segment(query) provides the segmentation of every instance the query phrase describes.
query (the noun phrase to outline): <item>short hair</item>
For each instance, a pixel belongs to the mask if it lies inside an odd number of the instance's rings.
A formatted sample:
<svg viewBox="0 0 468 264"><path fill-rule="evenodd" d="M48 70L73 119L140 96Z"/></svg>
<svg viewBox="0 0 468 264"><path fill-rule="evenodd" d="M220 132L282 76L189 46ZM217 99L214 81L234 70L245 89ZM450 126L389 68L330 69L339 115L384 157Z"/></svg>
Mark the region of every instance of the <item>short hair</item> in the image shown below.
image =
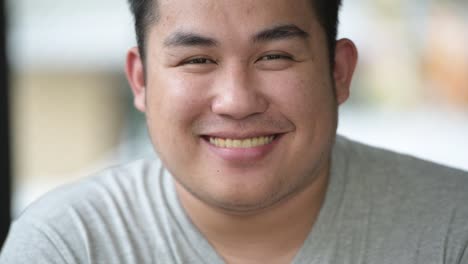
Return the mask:
<svg viewBox="0 0 468 264"><path fill-rule="evenodd" d="M330 63L333 68L334 62L335 49L339 20L339 10L341 6L341 0L310 0L313 8L320 24L325 32L326 36L330 62ZM137 43L142 60L145 60L145 48L146 34L148 29L151 24L157 22L159 14L158 13L158 5L157 0L128 0L132 14L134 18L134 23Z"/></svg>

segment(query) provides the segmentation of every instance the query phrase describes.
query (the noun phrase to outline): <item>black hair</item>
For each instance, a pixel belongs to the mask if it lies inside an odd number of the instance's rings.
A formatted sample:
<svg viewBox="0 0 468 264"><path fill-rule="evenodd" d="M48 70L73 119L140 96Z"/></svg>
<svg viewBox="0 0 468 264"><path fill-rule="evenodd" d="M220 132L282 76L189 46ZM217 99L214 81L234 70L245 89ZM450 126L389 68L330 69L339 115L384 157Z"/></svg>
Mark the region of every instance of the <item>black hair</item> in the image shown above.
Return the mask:
<svg viewBox="0 0 468 264"><path fill-rule="evenodd" d="M339 18L339 11L342 0L310 0L314 11L320 24L324 30L326 34L330 62L333 67L334 64L334 54L338 28ZM157 0L128 0L132 14L134 18L134 23L138 47L142 60L145 60L145 47L146 33L149 26L158 20L158 5Z"/></svg>
<svg viewBox="0 0 468 264"><path fill-rule="evenodd" d="M157 0L128 0L129 6L134 19L134 25L136 36L137 43L140 55L143 61L145 59L145 43L147 30L151 24L158 20Z"/></svg>

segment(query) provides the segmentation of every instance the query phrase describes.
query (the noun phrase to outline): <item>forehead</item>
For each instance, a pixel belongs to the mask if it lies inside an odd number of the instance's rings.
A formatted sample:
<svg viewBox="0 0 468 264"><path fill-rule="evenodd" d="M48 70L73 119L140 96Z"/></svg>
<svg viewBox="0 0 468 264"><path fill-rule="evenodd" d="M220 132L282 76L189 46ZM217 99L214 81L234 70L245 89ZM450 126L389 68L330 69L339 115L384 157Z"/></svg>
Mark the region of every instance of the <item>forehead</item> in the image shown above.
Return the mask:
<svg viewBox="0 0 468 264"><path fill-rule="evenodd" d="M157 23L153 25L153 29L158 31L159 38L176 30L196 31L200 33L223 35L233 38L251 35L260 29L269 27L280 24L294 24L305 30L310 32L317 21L314 14L312 5L310 0L158 0L158 12L159 18Z"/></svg>

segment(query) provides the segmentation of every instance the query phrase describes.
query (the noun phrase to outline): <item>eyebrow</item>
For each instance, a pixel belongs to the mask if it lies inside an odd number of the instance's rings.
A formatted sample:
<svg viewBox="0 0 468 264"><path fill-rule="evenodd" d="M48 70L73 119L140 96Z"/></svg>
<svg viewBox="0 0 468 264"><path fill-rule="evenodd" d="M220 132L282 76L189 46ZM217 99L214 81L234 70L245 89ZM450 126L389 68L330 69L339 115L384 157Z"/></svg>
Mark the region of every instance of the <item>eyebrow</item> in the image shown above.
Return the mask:
<svg viewBox="0 0 468 264"><path fill-rule="evenodd" d="M256 34L252 37L253 42L267 42L271 41L287 39L296 38L307 39L309 36L309 34L297 26L293 24L288 24L284 25L280 25L270 28L263 30Z"/></svg>
<svg viewBox="0 0 468 264"><path fill-rule="evenodd" d="M203 46L208 47L217 46L219 43L215 39L207 37L193 33L187 32L176 32L168 37L164 42L164 46L168 47L191 46Z"/></svg>
<svg viewBox="0 0 468 264"><path fill-rule="evenodd" d="M280 25L269 28L261 31L257 33L251 38L252 42L256 43L261 42L267 42L271 41L295 38L307 39L309 36L309 34L297 26L293 24L287 24L285 25ZM170 35L164 42L164 47L187 47L196 46L209 47L218 46L219 42L215 39L198 34L190 32L179 31Z"/></svg>

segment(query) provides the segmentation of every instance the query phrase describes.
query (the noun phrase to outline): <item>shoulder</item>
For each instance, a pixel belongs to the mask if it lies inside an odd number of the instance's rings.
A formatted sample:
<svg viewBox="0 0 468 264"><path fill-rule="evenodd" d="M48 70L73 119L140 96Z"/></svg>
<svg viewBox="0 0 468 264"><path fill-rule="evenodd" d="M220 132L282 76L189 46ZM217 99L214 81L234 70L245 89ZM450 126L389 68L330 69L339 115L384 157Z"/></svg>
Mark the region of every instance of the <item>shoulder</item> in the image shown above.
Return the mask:
<svg viewBox="0 0 468 264"><path fill-rule="evenodd" d="M81 181L61 187L48 193L28 207L13 224L6 245L10 248L29 250L36 247L30 243L41 243L42 252L36 252L36 255L44 254L48 255L52 252L71 263L87 263L87 260L99 261L102 256L110 263L119 263L130 254L140 260L146 260L151 259L151 252L144 247L134 251L129 250L135 245L128 243L143 243L151 247L151 243L144 240L149 238L144 235L151 232L147 223L149 214L156 211L154 204L155 197L154 193L159 189L158 184L163 168L159 160L140 160L131 163L114 167L104 170Z"/></svg>
<svg viewBox="0 0 468 264"><path fill-rule="evenodd" d="M351 172L363 175L368 175L377 180L383 178L390 180L395 180L407 185L417 190L422 188L426 190L434 188L434 189L466 194L468 195L468 172L421 159L413 156L399 153L393 151L371 146L339 136L337 140L341 151L344 151L348 161L348 165Z"/></svg>
<svg viewBox="0 0 468 264"><path fill-rule="evenodd" d="M440 231L438 235L433 236L434 239L450 237L449 242L457 247L468 244L468 195L468 172L452 168L418 158L352 141L345 138L339 137L337 142L340 151L344 152L347 162L346 176L352 189L364 193L372 207L386 219L393 219L393 224L399 223L401 227L409 225L425 230ZM455 232L450 235L446 232Z"/></svg>
<svg viewBox="0 0 468 264"><path fill-rule="evenodd" d="M468 172L452 168L410 156L356 142L340 137L337 142L346 160L346 178L354 190L362 190L372 199L381 203L382 208L390 211L408 209L407 215L420 215L429 218L443 215L447 221L454 221L450 217L458 217L461 221L468 221ZM466 229L468 236L468 225Z"/></svg>
<svg viewBox="0 0 468 264"><path fill-rule="evenodd" d="M388 238L397 237L405 237L397 242L415 240L426 241L428 245L435 245L447 251L447 256L456 257L468 247L468 185L468 172L452 168L410 156L352 141L342 137L337 138L338 151L342 152L346 160L346 188L352 192L358 193L356 200L368 205L373 213L375 223L379 223L379 230L390 230Z"/></svg>
<svg viewBox="0 0 468 264"><path fill-rule="evenodd" d="M49 219L55 217L62 216L63 212L68 210L81 208L91 203L94 206L105 206L119 199L123 195L130 195L129 199L134 199L140 188L150 185L154 177L158 177L159 171L163 168L158 160L139 160L133 162L108 168L87 177L79 181L59 187L49 192L26 208L24 212L20 215L19 220L30 218L40 219L45 218Z"/></svg>

